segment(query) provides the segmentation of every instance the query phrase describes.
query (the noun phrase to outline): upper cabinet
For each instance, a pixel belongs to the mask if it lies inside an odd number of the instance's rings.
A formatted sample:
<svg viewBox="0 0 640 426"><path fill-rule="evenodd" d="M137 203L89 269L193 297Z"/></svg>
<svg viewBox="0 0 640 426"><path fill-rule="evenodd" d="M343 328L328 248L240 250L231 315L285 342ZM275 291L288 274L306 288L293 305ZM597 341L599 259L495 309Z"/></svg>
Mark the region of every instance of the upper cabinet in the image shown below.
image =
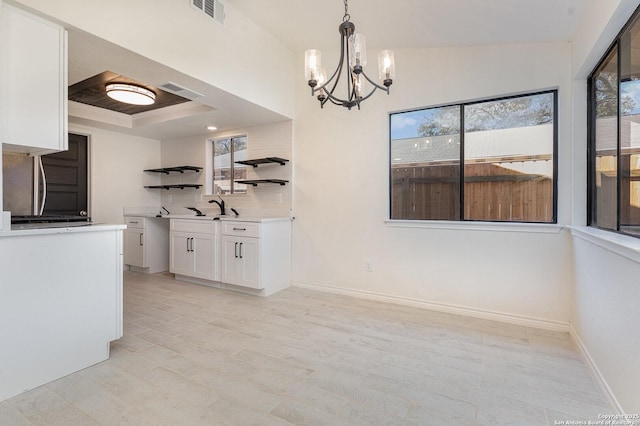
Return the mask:
<svg viewBox="0 0 640 426"><path fill-rule="evenodd" d="M66 31L62 26L0 1L0 140L8 151L38 154L67 150L68 146L67 131L67 36Z"/></svg>

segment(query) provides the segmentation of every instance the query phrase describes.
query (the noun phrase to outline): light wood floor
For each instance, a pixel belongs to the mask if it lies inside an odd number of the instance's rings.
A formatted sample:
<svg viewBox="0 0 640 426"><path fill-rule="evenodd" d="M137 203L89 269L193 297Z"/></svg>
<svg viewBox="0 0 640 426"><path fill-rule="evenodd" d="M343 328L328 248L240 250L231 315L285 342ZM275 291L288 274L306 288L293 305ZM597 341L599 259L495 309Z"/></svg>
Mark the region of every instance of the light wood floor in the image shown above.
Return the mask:
<svg viewBox="0 0 640 426"><path fill-rule="evenodd" d="M593 419L612 411L594 383L567 334L557 333L293 288L265 299L176 281L168 275L125 274L125 337L112 344L110 360L0 403L0 425L226 425L554 425L554 421Z"/></svg>

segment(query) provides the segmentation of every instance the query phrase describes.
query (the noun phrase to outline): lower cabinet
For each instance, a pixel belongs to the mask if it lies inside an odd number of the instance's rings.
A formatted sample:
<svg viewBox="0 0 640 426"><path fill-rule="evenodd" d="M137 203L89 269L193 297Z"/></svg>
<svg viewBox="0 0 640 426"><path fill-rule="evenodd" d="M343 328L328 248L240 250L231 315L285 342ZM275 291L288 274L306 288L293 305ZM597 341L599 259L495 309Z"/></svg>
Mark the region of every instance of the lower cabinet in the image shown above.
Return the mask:
<svg viewBox="0 0 640 426"><path fill-rule="evenodd" d="M146 267L145 263L144 238L144 228L132 228L128 227L124 232L124 263L131 266L141 267L142 268Z"/></svg>
<svg viewBox="0 0 640 426"><path fill-rule="evenodd" d="M291 278L291 220L266 220L258 222L240 221L221 221L221 245L220 280L224 283L244 288L253 293L267 296L290 286Z"/></svg>
<svg viewBox="0 0 640 426"><path fill-rule="evenodd" d="M291 282L291 220L283 219L266 219L253 221L247 220L226 220L216 221L204 219L171 219L170 236L170 271L181 279L201 284L264 296L268 296L290 286Z"/></svg>
<svg viewBox="0 0 640 426"><path fill-rule="evenodd" d="M171 219L170 244L170 273L208 280L216 280L216 262L215 225L214 221L193 220Z"/></svg>
<svg viewBox="0 0 640 426"><path fill-rule="evenodd" d="M167 271L169 267L168 232L168 221L163 218L157 218L137 216L125 216L125 223L128 227L124 232L124 262L132 270L145 273L155 273Z"/></svg>
<svg viewBox="0 0 640 426"><path fill-rule="evenodd" d="M259 238L240 237L229 235L222 235L222 242L221 281L231 284L258 289L262 289L263 285L260 280L259 269L260 259Z"/></svg>

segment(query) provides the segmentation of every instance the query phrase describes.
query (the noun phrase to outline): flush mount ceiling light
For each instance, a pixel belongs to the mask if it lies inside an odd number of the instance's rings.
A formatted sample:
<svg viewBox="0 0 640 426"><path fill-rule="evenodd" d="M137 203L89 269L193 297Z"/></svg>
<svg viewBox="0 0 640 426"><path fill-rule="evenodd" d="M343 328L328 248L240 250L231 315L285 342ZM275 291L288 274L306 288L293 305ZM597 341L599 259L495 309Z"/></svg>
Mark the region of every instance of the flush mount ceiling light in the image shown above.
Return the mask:
<svg viewBox="0 0 640 426"><path fill-rule="evenodd" d="M395 65L393 51L385 50L378 54L379 78L383 85L377 84L366 75L363 68L366 64L366 50L365 37L361 34L355 34L355 25L350 21L347 0L344 0L345 11L342 24L338 25L341 36L341 46L339 63L331 77L327 80L325 70L321 68L321 52L314 49L305 51L305 76L311 89L312 96L317 96L322 108L328 100L337 105L343 106L350 109L356 105L360 110L360 103L370 97L379 88L387 93L395 75ZM347 95L343 100L334 94L342 73L343 68L345 72ZM374 87L367 94L366 81Z"/></svg>
<svg viewBox="0 0 640 426"><path fill-rule="evenodd" d="M124 103L136 105L150 105L155 103L156 94L152 91L140 86L126 83L114 83L106 85L106 91L108 96L113 99Z"/></svg>

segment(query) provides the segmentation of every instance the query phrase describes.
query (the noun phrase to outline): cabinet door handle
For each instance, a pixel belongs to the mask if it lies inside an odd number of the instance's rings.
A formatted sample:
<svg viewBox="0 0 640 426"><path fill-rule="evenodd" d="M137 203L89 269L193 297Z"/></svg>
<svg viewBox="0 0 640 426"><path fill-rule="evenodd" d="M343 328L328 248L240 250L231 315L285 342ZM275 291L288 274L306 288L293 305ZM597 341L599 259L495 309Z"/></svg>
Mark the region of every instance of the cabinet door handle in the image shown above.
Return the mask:
<svg viewBox="0 0 640 426"><path fill-rule="evenodd" d="M136 221L131 221L129 223L133 224L137 224L140 222Z"/></svg>
<svg viewBox="0 0 640 426"><path fill-rule="evenodd" d="M190 252L191 251L190 246L190 242L191 238L187 238L186 240L187 244L187 252Z"/></svg>
<svg viewBox="0 0 640 426"><path fill-rule="evenodd" d="M143 233L140 233L139 236L139 245L142 246L144 245L143 237Z"/></svg>
<svg viewBox="0 0 640 426"><path fill-rule="evenodd" d="M236 242L235 241L234 254L235 258L238 258L238 250L237 252L238 247L238 243Z"/></svg>
<svg viewBox="0 0 640 426"><path fill-rule="evenodd" d="M191 242L191 252L195 252L194 238L190 238Z"/></svg>
<svg viewBox="0 0 640 426"><path fill-rule="evenodd" d="M246 228L238 228L234 227L233 230L236 231L246 231Z"/></svg>
<svg viewBox="0 0 640 426"><path fill-rule="evenodd" d="M242 259L243 257L242 251L243 247L243 243L241 241L240 246L240 254L239 258Z"/></svg>

